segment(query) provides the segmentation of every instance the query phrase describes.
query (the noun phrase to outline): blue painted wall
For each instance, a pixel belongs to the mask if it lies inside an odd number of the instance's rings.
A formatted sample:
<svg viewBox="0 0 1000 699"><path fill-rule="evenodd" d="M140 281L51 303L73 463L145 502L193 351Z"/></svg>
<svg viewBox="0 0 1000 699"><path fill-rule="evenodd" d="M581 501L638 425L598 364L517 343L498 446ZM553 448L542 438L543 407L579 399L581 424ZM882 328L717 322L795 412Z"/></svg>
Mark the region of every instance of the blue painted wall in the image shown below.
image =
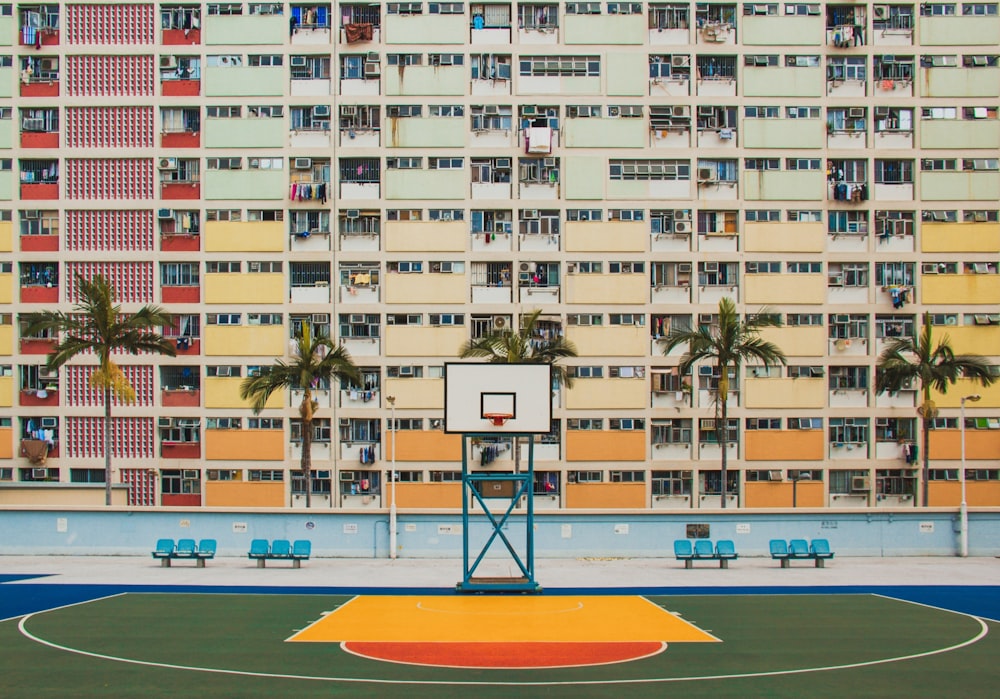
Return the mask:
<svg viewBox="0 0 1000 699"><path fill-rule="evenodd" d="M687 523L709 524L711 539L731 538L742 556L766 556L770 538L827 538L838 555L862 556L955 555L958 549L957 514L950 512L874 512L766 513L740 511L729 513L637 513L591 514L557 513L535 514L536 557L649 557L672 556L672 540L685 537ZM311 539L314 555L371 558L388 556L388 518L386 513L315 512L243 512L170 509L153 511L51 510L0 510L0 554L149 555L157 538L216 538L221 556L245 556L252 538ZM415 558L459 558L462 552L461 517L457 514L403 514L399 515L398 532L399 557ZM970 512L970 555L1000 556L1000 512ZM521 553L525 537L524 520L513 520L503 531ZM490 534L487 524L475 521L470 532L474 547L480 546Z"/></svg>

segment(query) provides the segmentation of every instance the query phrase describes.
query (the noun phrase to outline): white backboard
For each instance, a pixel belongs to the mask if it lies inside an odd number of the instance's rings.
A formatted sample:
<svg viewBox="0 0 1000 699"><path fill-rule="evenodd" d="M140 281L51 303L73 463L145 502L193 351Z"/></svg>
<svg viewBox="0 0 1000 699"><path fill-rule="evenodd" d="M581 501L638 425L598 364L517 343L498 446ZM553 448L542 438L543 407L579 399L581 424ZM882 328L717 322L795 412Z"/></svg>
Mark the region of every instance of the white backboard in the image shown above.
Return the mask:
<svg viewBox="0 0 1000 699"><path fill-rule="evenodd" d="M463 363L445 363L445 418L444 431L448 433L526 433L544 434L550 432L552 415L551 370L549 364L525 363L517 364ZM484 415L499 413L512 415L503 425L495 425Z"/></svg>

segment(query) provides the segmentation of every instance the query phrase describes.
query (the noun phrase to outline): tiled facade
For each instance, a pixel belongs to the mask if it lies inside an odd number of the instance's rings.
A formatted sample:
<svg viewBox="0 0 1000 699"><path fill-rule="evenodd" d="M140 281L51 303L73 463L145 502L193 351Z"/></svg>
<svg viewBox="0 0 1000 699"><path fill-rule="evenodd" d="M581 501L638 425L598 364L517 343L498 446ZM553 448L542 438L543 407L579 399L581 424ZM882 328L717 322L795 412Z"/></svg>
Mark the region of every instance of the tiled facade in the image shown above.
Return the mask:
<svg viewBox="0 0 1000 699"><path fill-rule="evenodd" d="M719 506L721 486L711 367L678 376L679 350L664 357L662 338L673 328L708 322L723 296L749 314L768 304L785 324L766 333L789 355L788 368L745 369L730 400L729 499L738 507L890 507L914 505L919 489L915 390L875 395L875 360L889 339L918 330L925 310L958 349L1000 360L1000 119L997 3L480 2L104 3L0 3L0 487L55 480L66 486L103 479L102 409L83 357L52 377L40 366L52 340L21 333L20 316L46 307L72 308L74 276L110 276L126 310L154 302L176 315L177 358L121 357L139 401L116 407L112 441L116 483L128 483L131 505L299 507L297 392L278 395L258 417L238 398L241 380L285 353L298 327L331 333L363 368L364 385L321 387L314 450L315 508L383 508L391 458L386 395L396 396L398 497L403 507L460 507L460 439L442 432L442 364L455 358L462 343L540 308L542 337L564 334L578 346L573 389L553 387L554 430L536 445L536 507L682 509ZM967 409L968 504L1000 506L1000 389L959 385L937 399L942 411L931 437L931 506L959 504L959 398L982 393ZM482 469L510 471L512 450L502 443ZM45 464L30 460L38 441L50 442ZM19 496L44 503L51 485Z"/></svg>

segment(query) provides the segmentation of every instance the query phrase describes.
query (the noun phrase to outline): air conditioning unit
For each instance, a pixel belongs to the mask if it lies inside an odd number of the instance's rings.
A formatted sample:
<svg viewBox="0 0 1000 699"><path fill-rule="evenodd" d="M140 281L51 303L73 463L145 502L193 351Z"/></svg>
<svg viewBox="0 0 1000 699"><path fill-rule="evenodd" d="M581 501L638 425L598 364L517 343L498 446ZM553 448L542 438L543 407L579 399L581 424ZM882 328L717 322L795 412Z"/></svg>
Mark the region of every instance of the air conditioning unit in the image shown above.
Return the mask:
<svg viewBox="0 0 1000 699"><path fill-rule="evenodd" d="M343 482L351 482L355 480L355 472L351 471L341 471L340 473L339 480Z"/></svg>
<svg viewBox="0 0 1000 699"><path fill-rule="evenodd" d="M167 417L160 417L158 420L158 428L168 428L172 427L172 419Z"/></svg>
<svg viewBox="0 0 1000 699"><path fill-rule="evenodd" d="M855 492L861 492L868 491L870 486L868 476L854 476L851 480L851 490Z"/></svg>
<svg viewBox="0 0 1000 699"><path fill-rule="evenodd" d="M703 117L709 117L714 116L715 112L714 107L708 106L698 106L698 116Z"/></svg>
<svg viewBox="0 0 1000 699"><path fill-rule="evenodd" d="M506 317L500 316L495 316L493 319L493 327L497 329L502 329L506 327L507 321Z"/></svg>
<svg viewBox="0 0 1000 699"><path fill-rule="evenodd" d="M923 274L938 274L938 268L936 263L922 263L921 270Z"/></svg>
<svg viewBox="0 0 1000 699"><path fill-rule="evenodd" d="M522 219L537 219L539 216L538 210L523 210L522 215Z"/></svg>
<svg viewBox="0 0 1000 699"><path fill-rule="evenodd" d="M889 5L873 5L873 15L874 19L879 20L884 20L889 18Z"/></svg>
<svg viewBox="0 0 1000 699"><path fill-rule="evenodd" d="M293 165L294 169L311 169L312 165L312 161L311 158L294 158Z"/></svg>
<svg viewBox="0 0 1000 699"><path fill-rule="evenodd" d="M619 117L621 114L621 110L619 106L608 106L607 113L608 117Z"/></svg>
<svg viewBox="0 0 1000 699"><path fill-rule="evenodd" d="M163 220L168 220L174 218L174 210L170 209L158 209L157 214L157 218Z"/></svg>
<svg viewBox="0 0 1000 699"><path fill-rule="evenodd" d="M519 266L519 271L523 273L531 273L531 263L526 262L522 262Z"/></svg>
<svg viewBox="0 0 1000 699"><path fill-rule="evenodd" d="M330 322L330 318L329 314L320 313L316 313L311 315L311 322L314 324L327 324Z"/></svg>
<svg viewBox="0 0 1000 699"><path fill-rule="evenodd" d="M348 106L340 106L340 113L341 117L354 117L357 112L357 107L353 105Z"/></svg>
<svg viewBox="0 0 1000 699"><path fill-rule="evenodd" d="M37 480L48 479L48 470L45 468L32 468L32 479Z"/></svg>
<svg viewBox="0 0 1000 699"><path fill-rule="evenodd" d="M413 366L399 366L399 376L413 376Z"/></svg>
<svg viewBox="0 0 1000 699"><path fill-rule="evenodd" d="M863 118L865 115L865 108L850 108L848 111L848 116L851 118Z"/></svg>
<svg viewBox="0 0 1000 699"><path fill-rule="evenodd" d="M709 365L703 365L698 368L698 375L704 377L711 377L713 373L713 367Z"/></svg>
<svg viewBox="0 0 1000 699"><path fill-rule="evenodd" d="M364 72L365 77L376 77L380 75L380 67L378 63L366 62Z"/></svg>
<svg viewBox="0 0 1000 699"><path fill-rule="evenodd" d="M685 67L690 65L690 56L686 55L672 55L671 58L671 67Z"/></svg>
<svg viewBox="0 0 1000 699"><path fill-rule="evenodd" d="M305 67L307 64L307 60L306 56L291 56L290 59L290 67Z"/></svg>
<svg viewBox="0 0 1000 699"><path fill-rule="evenodd" d="M532 116L536 115L537 111L536 106L532 105L521 106L521 112L522 116Z"/></svg>
<svg viewBox="0 0 1000 699"><path fill-rule="evenodd" d="M698 178L699 182L707 182L714 181L716 178L714 169L710 168L698 168Z"/></svg>
<svg viewBox="0 0 1000 699"><path fill-rule="evenodd" d="M683 117L690 118L690 107L686 105L677 105L672 107L672 116L677 117Z"/></svg>
<svg viewBox="0 0 1000 699"><path fill-rule="evenodd" d="M486 115L499 115L499 105L485 105L482 112Z"/></svg>
<svg viewBox="0 0 1000 699"><path fill-rule="evenodd" d="M350 426L350 419L348 418L340 418L338 423L341 428L346 428Z"/></svg>
<svg viewBox="0 0 1000 699"><path fill-rule="evenodd" d="M352 220L360 218L360 210L356 209L350 209L345 211L345 218Z"/></svg>
<svg viewBox="0 0 1000 699"><path fill-rule="evenodd" d="M178 166L178 162L176 158L160 158L158 164L158 168L161 170L176 170Z"/></svg>
<svg viewBox="0 0 1000 699"><path fill-rule="evenodd" d="M231 376L232 366L217 366L216 369L216 377L227 377Z"/></svg>
<svg viewBox="0 0 1000 699"><path fill-rule="evenodd" d="M875 116L890 116L890 107L875 107Z"/></svg>
<svg viewBox="0 0 1000 699"><path fill-rule="evenodd" d="M55 429L58 425L58 418L54 417L44 417L40 419L40 427L48 429Z"/></svg>
<svg viewBox="0 0 1000 699"><path fill-rule="evenodd" d="M512 164L510 158L497 158L495 161L495 167L498 169L510 169Z"/></svg>
<svg viewBox="0 0 1000 699"><path fill-rule="evenodd" d="M567 266L567 273L570 274L574 274L576 271L576 265L573 263L568 263Z"/></svg>
<svg viewBox="0 0 1000 699"><path fill-rule="evenodd" d="M39 367L38 372L38 378L42 380L58 380L58 370L53 370L44 365Z"/></svg>
<svg viewBox="0 0 1000 699"><path fill-rule="evenodd" d="M783 477L783 474L781 470L769 470L768 473L768 481L782 481Z"/></svg>
<svg viewBox="0 0 1000 699"><path fill-rule="evenodd" d="M315 117L326 118L330 116L330 105L317 105L312 107L312 116Z"/></svg>
<svg viewBox="0 0 1000 699"><path fill-rule="evenodd" d="M40 218L40 211L36 210L27 210L23 212L23 217L27 220L36 220Z"/></svg>
<svg viewBox="0 0 1000 699"><path fill-rule="evenodd" d="M366 57L366 61L372 63L372 62L377 63L380 61L380 53L372 51L374 52L368 52Z"/></svg>
<svg viewBox="0 0 1000 699"><path fill-rule="evenodd" d="M248 262L248 272L260 272L260 262Z"/></svg>
<svg viewBox="0 0 1000 699"><path fill-rule="evenodd" d="M160 56L160 69L176 69L178 65L177 60L175 56Z"/></svg>
<svg viewBox="0 0 1000 699"><path fill-rule="evenodd" d="M543 159L543 167L556 167L557 163L557 159L553 157L548 157Z"/></svg>

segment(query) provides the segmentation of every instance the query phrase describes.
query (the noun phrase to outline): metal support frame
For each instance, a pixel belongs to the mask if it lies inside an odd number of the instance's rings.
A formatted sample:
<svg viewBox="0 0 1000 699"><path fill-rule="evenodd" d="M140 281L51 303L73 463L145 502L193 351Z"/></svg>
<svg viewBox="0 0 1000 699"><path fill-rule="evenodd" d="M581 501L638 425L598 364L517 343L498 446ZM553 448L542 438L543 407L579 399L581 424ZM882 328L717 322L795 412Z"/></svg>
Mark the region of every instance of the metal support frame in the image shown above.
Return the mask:
<svg viewBox="0 0 1000 699"><path fill-rule="evenodd" d="M470 473L468 459L468 441L470 437L494 436L498 433L462 434L462 516L463 538L463 580L456 584L456 590L462 592L540 592L541 588L534 579L534 518L533 495L534 434L503 433L513 438L514 448L518 448L518 437L528 436L528 450L527 469L513 474ZM474 574L494 543L499 540L521 572L521 577L511 578L475 578ZM485 499L476 485L485 481L506 481L514 483L514 491L502 515L498 516L491 512ZM471 564L470 535L471 516L469 511L470 497L480 504L484 512L484 518L491 528L489 537ZM521 497L526 499L524 551L519 551L504 531Z"/></svg>

